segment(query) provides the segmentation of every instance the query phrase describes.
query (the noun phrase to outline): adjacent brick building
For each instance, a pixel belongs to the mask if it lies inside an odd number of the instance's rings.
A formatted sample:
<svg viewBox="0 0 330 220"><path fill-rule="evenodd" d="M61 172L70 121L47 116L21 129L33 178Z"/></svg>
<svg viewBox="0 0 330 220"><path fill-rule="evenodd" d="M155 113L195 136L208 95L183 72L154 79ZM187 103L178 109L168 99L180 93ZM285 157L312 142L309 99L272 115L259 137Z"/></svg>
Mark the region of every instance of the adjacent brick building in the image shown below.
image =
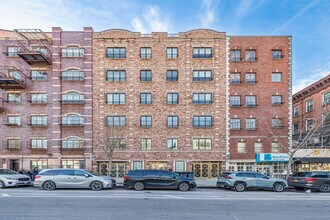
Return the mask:
<svg viewBox="0 0 330 220"><path fill-rule="evenodd" d="M295 163L294 167L295 171L330 171L330 92L330 74L293 95L293 140L301 140L305 139L304 144L301 149L298 150L294 156ZM306 137L307 134L310 138Z"/></svg>
<svg viewBox="0 0 330 220"><path fill-rule="evenodd" d="M279 36L248 37L244 36L228 36L223 32L202 29L174 34L154 32L149 35L117 29L95 32L89 27L80 32L63 31L59 28L53 28L52 32L46 33L36 30L0 31L0 41L3 52L0 56L0 121L0 150L1 166L16 169L30 169L36 165L40 168L69 167L93 169L105 174L110 168L112 177L122 177L128 169L170 169L176 171L194 171L196 177L215 177L224 170L257 170L263 172L282 172L286 163L255 163L262 153L271 153L275 156L285 152L285 147L291 147L291 37ZM104 147L107 139L116 143L111 169ZM272 145L281 141L282 146Z"/></svg>
<svg viewBox="0 0 330 220"><path fill-rule="evenodd" d="M0 30L0 41L2 52L0 56L0 96L3 101L1 105L2 109L0 116L0 156L1 160L0 167L6 167L16 170L25 169L29 170L36 166L40 169L55 167L91 167L89 158L92 153L92 39L93 29L84 27L84 31L76 32L66 32L59 28L53 28L52 32L45 33L38 29L24 29L12 31Z"/></svg>

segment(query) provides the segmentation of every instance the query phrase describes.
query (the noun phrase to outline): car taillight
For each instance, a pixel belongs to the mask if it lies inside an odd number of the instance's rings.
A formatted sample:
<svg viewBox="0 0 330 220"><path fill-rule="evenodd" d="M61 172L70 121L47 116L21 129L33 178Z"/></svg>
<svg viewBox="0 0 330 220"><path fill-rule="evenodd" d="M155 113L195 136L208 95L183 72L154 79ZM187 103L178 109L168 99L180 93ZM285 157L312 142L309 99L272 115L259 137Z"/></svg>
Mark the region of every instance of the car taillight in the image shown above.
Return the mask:
<svg viewBox="0 0 330 220"><path fill-rule="evenodd" d="M40 177L42 176L39 175L35 176L34 180L35 179L42 178Z"/></svg>
<svg viewBox="0 0 330 220"><path fill-rule="evenodd" d="M227 179L233 179L231 177L227 175L227 176L224 177Z"/></svg>
<svg viewBox="0 0 330 220"><path fill-rule="evenodd" d="M303 181L308 182L313 182L317 180L316 178L303 178Z"/></svg>
<svg viewBox="0 0 330 220"><path fill-rule="evenodd" d="M124 176L124 180L128 180L132 177L129 176Z"/></svg>
<svg viewBox="0 0 330 220"><path fill-rule="evenodd" d="M292 180L290 179L292 178L288 178L288 181Z"/></svg>

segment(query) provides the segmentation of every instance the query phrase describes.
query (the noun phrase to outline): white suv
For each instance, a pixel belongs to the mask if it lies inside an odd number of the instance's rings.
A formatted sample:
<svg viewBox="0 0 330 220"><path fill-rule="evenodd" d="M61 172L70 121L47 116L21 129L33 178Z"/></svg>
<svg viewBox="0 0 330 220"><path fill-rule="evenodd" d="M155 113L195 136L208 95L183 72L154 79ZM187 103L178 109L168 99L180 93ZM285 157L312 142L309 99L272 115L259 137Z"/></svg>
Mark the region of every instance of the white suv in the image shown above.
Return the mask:
<svg viewBox="0 0 330 220"><path fill-rule="evenodd" d="M0 188L12 187L21 186L27 186L32 185L32 181L31 181L30 177L22 174L20 174L12 170L8 169L0 169Z"/></svg>

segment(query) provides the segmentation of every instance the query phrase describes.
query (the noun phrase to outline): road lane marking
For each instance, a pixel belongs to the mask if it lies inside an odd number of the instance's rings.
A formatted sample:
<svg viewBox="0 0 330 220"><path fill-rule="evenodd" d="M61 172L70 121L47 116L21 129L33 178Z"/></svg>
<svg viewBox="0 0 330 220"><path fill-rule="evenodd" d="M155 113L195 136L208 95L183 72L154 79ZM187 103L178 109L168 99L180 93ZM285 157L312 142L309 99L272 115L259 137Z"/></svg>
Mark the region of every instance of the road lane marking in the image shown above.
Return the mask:
<svg viewBox="0 0 330 220"><path fill-rule="evenodd" d="M8 194L1 194L2 197L10 197L10 195Z"/></svg>

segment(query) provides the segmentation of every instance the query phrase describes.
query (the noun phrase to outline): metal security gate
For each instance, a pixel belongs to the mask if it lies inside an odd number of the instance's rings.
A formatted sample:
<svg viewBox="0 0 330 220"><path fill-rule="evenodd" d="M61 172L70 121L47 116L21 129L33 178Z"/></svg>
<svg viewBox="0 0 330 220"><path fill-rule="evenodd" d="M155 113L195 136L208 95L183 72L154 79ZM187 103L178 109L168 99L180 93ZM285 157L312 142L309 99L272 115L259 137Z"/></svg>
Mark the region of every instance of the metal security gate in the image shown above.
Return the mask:
<svg viewBox="0 0 330 220"><path fill-rule="evenodd" d="M195 178L214 178L218 177L219 174L221 169L221 162L194 162L193 165L193 170Z"/></svg>

